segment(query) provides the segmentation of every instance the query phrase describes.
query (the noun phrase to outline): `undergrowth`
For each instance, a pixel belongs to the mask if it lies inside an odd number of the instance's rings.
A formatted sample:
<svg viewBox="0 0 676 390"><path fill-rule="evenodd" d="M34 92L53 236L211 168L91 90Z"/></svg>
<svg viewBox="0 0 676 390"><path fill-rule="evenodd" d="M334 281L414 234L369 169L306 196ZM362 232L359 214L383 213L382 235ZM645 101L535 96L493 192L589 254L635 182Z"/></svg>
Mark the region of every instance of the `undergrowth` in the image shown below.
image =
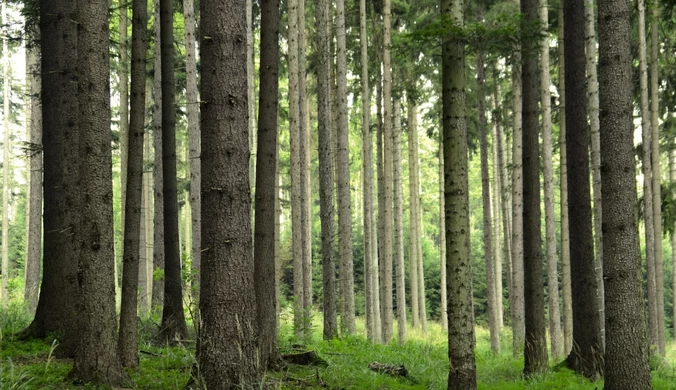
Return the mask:
<svg viewBox="0 0 676 390"><path fill-rule="evenodd" d="M312 338L304 340L295 339L288 314L282 317L279 341L281 353L287 353L302 348L314 351L329 364L317 366L288 365L282 371L265 373L264 384L254 385L256 389L445 389L448 371L446 335L437 323L429 323L429 332L424 336L419 329L409 329L407 342L399 344L396 340L387 345L372 345L362 336L345 337L339 340L325 341L321 339L321 317L315 316ZM57 345L53 339L23 342L16 340L14 335L29 323L30 319L21 306L12 306L0 312L0 390L47 389L101 389L92 385L75 385L66 379L72 365L72 360L56 358L53 353ZM603 382L592 382L565 369L552 369L560 360L550 359L552 370L525 380L521 376L523 358L513 358L511 354L511 336L507 328L502 335L501 353L495 356L490 350L488 330L478 326L476 333L477 342L476 355L479 389L511 390L516 389L601 389ZM159 320L150 318L140 322L140 368L128 371L136 389L183 389L188 382L195 362L194 343L175 346L155 344L153 340ZM653 384L655 389L676 390L676 344L670 344L666 361L653 363ZM372 371L367 366L373 362L405 366L409 376L404 378L392 377ZM358 334L364 334L363 321L358 323Z"/></svg>

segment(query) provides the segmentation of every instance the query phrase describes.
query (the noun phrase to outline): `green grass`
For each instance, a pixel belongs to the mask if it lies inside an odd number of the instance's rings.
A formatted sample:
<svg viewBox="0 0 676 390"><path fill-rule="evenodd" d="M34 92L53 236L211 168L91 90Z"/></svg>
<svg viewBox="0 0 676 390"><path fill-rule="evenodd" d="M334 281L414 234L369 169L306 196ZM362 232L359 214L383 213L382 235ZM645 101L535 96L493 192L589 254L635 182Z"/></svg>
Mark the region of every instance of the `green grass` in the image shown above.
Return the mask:
<svg viewBox="0 0 676 390"><path fill-rule="evenodd" d="M347 337L341 340L321 341L320 317L316 316L313 323L315 327L312 339L302 342L306 348L314 351L327 362L327 366L304 366L290 365L281 372L268 372L264 379L266 385L255 388L290 389L445 389L448 372L446 337L437 323L430 323L428 335L424 335L417 329L409 329L407 343L401 344L394 341L388 345L372 345L362 336ZM19 342L11 336L30 321L19 306L0 313L0 389L99 389L92 385L74 385L67 377L73 361L54 358L53 354L56 344L50 340L42 341ZM507 328L502 336L502 352L496 356L490 352L488 330L479 326L476 331L477 345L476 352L479 389L601 389L602 382L591 382L566 369L554 370L557 360L550 360L550 372L524 380L521 376L524 359L511 357L511 336ZM128 372L137 389L183 389L190 377L194 361L194 345L172 346L157 346L151 342L155 324L147 319L141 325L140 368ZM676 390L676 344L668 346L667 361L654 363L653 382L655 389ZM381 363L404 364L409 374L408 378L395 378L370 371L368 364L376 361ZM283 353L291 351L300 342L294 338L288 315L283 316L280 332L280 346ZM357 330L363 335L363 321L359 321Z"/></svg>

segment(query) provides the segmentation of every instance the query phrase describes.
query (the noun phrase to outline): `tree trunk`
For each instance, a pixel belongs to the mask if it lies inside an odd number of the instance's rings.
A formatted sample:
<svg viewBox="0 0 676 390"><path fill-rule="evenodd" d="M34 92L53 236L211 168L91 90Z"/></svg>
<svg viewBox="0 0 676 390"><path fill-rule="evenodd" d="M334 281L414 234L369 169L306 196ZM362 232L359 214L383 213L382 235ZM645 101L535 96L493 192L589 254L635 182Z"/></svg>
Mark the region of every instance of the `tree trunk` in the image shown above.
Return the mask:
<svg viewBox="0 0 676 390"><path fill-rule="evenodd" d="M659 17L659 3L653 2L652 7L651 32L650 87L651 99L651 155L653 198L653 213L655 244L654 254L655 258L655 283L656 283L658 339L657 347L660 356L666 356L665 321L664 304L664 284L662 250L662 220L661 205L662 205L660 176L659 113L659 95L658 62L659 44L658 39Z"/></svg>
<svg viewBox="0 0 676 390"><path fill-rule="evenodd" d="M79 106L77 123L79 136L80 189L84 194L77 209L80 217L80 234L77 238L81 245L77 263L77 277L80 294L77 306L79 323L78 336L79 340L70 377L78 380L118 387L128 381L127 374L122 368L116 347L117 332L114 282L114 243L113 230L112 165L110 122L109 47L108 0L94 0L86 2L78 2L76 9L77 35L78 102ZM138 239L138 229L132 234ZM135 311L136 305L135 300L131 304ZM143 112L141 108L140 118L142 124ZM137 246L132 254L138 255Z"/></svg>
<svg viewBox="0 0 676 390"><path fill-rule="evenodd" d="M382 74L379 65L377 69L376 98L376 117L377 121L376 142L376 152L377 156L376 161L378 214L377 225L373 228L378 230L373 236L377 238L377 250L374 257L375 268L373 285L376 292L374 312L375 320L375 339L377 343L382 343L382 323L384 316L384 312L385 298L384 291L380 288L381 282L384 287L384 280L383 235L384 221L382 217L384 207L383 160L383 153L382 136L384 126L382 114L383 89ZM377 63L380 64L382 57L382 40L380 34L377 34ZM381 28L376 30L380 32Z"/></svg>
<svg viewBox="0 0 676 390"><path fill-rule="evenodd" d="M630 42L630 8L627 2L611 0L598 0L599 40L599 89L600 111L601 162L604 168L602 179L604 213L603 218L603 230L606 330L605 369L605 388L610 390L619 389L639 390L652 388L649 365L649 355L644 318L640 260L638 242L638 229L634 210L637 202L633 143L632 104L632 78Z"/></svg>
<svg viewBox="0 0 676 390"><path fill-rule="evenodd" d="M397 97L393 103L393 120L392 135L393 157L393 185L394 253L396 272L396 287L397 309L398 335L398 342L403 344L406 339L406 304L405 281L404 249L403 240L403 204L401 162L401 104ZM417 266L417 257L410 259L413 261L412 266Z"/></svg>
<svg viewBox="0 0 676 390"><path fill-rule="evenodd" d="M153 232L152 217L152 181L151 172L148 167L151 165L152 145L151 135L149 131L144 130L144 150L142 199L143 203L141 213L141 230L139 276L139 289L140 298L139 309L142 315L147 316L150 312L151 308L152 288L152 264L151 260L153 256L152 239ZM151 80L148 76L146 79L146 93L145 106L146 118L148 121L145 125L145 129L150 128L152 119L149 115L152 109L152 85Z"/></svg>
<svg viewBox="0 0 676 390"><path fill-rule="evenodd" d="M145 75L147 44L147 0L135 0L132 5L132 44L131 79L131 104L127 169L127 192L126 213L124 234L123 261L122 303L120 314L120 329L118 343L118 350L123 367L137 368L139 363L138 346L138 330L137 309L139 285L139 278L141 223L145 222L142 218L143 156L145 109Z"/></svg>
<svg viewBox="0 0 676 390"><path fill-rule="evenodd" d="M557 266L558 258L556 245L557 241L556 234L554 203L553 157L551 111L550 87L549 36L542 40L541 57L541 65L540 92L542 112L542 157L544 169L544 191L546 242L547 276L549 324L549 332L551 343L551 352L554 357L563 357L559 302L558 271ZM544 26L548 26L548 9L547 0L540 0L539 11L539 17Z"/></svg>
<svg viewBox="0 0 676 390"><path fill-rule="evenodd" d="M260 79L258 129L256 163L256 184L254 246L254 272L259 356L260 366L263 370L277 364L280 358L277 343L278 330L276 305L277 299L275 287L275 242L279 239L275 232L275 216L277 149L279 70L279 0L262 2L261 15L261 30Z"/></svg>
<svg viewBox="0 0 676 390"><path fill-rule="evenodd" d="M676 221L674 228L675 234L671 235L672 263L672 290L676 292L676 273L674 270L676 269ZM676 183L676 149L672 149L669 153L669 174L670 182L674 185L673 183ZM676 294L673 294L673 302L672 307L676 307ZM676 324L676 310L674 310L672 323ZM676 338L676 332L673 336Z"/></svg>
<svg viewBox="0 0 676 390"><path fill-rule="evenodd" d="M468 168L467 132L465 114L465 64L464 43L449 40L442 44L442 118L444 157L445 234L446 238L448 305L448 338L450 367L448 381L448 389L477 389L476 375L474 321L472 297L472 274L470 256ZM460 26L464 24L463 2L456 0L441 0L440 6L441 14L450 18L455 23Z"/></svg>
<svg viewBox="0 0 676 390"><path fill-rule="evenodd" d="M368 64L366 10L366 0L360 0L360 27L361 81L362 129L362 151L364 191L363 195L364 257L364 280L366 324L367 337L371 342L375 342L375 338L374 297L378 292L374 288L375 262L377 258L374 254L375 239L373 225L374 216L373 195L373 165L372 136L370 126L371 114L370 99L371 99L368 75Z"/></svg>
<svg viewBox="0 0 676 390"><path fill-rule="evenodd" d="M203 253L200 304L201 326L197 359L204 385L210 389L227 389L251 386L258 383L262 371L258 368L255 331L256 317L256 297L242 292L254 290L254 264L252 242L249 162L250 158L246 67L247 61L246 45L241 41L246 33L246 0L239 0L227 3L215 0L202 0L200 4L201 60L201 96L205 103L201 104L203 152L202 157L202 212L210 217L210 222L202 222L203 246L209 249Z"/></svg>
<svg viewBox="0 0 676 390"><path fill-rule="evenodd" d="M648 97L648 89L646 48L645 4L644 0L638 0L639 61L640 77L640 95L641 120L643 148L642 165L644 178L643 183L644 194L643 199L643 209L645 232L645 243L646 253L645 257L647 278L648 326L650 338L650 343L653 347L658 345L659 336L657 297L655 251L656 244L653 201L651 149L651 128Z"/></svg>
<svg viewBox="0 0 676 390"><path fill-rule="evenodd" d="M416 207L416 224L418 227L418 233L421 235L417 242L418 276L418 289L421 329L423 334L427 334L427 323L426 300L426 293L424 279L424 273L422 249L422 219L420 203L418 200ZM417 159L417 152L416 154L416 161Z"/></svg>
<svg viewBox="0 0 676 390"><path fill-rule="evenodd" d="M443 331L448 331L448 325L447 279L446 268L446 257L445 212L445 200L444 157L443 134L439 134L439 139L439 193L439 237L440 246L439 250L440 254L440 270L441 320L441 327Z"/></svg>
<svg viewBox="0 0 676 390"><path fill-rule="evenodd" d="M491 160L493 168L492 177L491 206L491 217L494 222L492 234L494 242L493 249L495 260L496 303L498 328L501 332L504 327L503 316L503 292L502 269L502 262L504 258L504 254L502 248L501 234L503 230L501 225L500 204L500 195L502 192L499 175L500 166L498 164L498 159L497 140L498 136L497 131L498 124L495 117L497 102L493 99L493 108L491 117L493 120L491 127Z"/></svg>
<svg viewBox="0 0 676 390"><path fill-rule="evenodd" d="M573 318L573 342L572 350L567 358L568 365L577 373L593 379L603 375L602 356L603 347L598 312L597 286L595 274L590 190L589 153L589 131L587 127L587 116L584 97L586 93L585 87L584 4L582 0L569 0L564 6L564 17L568 27L565 31L566 56L565 60L566 72L564 81L569 99L566 106L566 148L569 177L568 193L570 225L570 241Z"/></svg>
<svg viewBox="0 0 676 390"><path fill-rule="evenodd" d="M326 341L338 337L335 288L335 268L333 256L334 216L333 186L334 182L333 159L331 153L331 131L330 82L330 63L331 55L329 46L330 32L330 6L328 1L324 0L315 3L316 32L317 72L317 104L319 172L321 232L322 242L322 263L323 311L324 319L323 336Z"/></svg>
<svg viewBox="0 0 676 390"><path fill-rule="evenodd" d="M343 334L352 334L356 332L355 317L354 288L353 255L352 247L350 170L349 165L349 138L347 92L347 70L345 20L345 0L336 0L336 7L336 59L336 70L337 92L335 98L338 104L337 119L336 167L337 179L338 214L339 268L341 299L341 330Z"/></svg>
<svg viewBox="0 0 676 390"><path fill-rule="evenodd" d="M491 216L490 181L488 163L488 148L487 123L485 111L485 67L482 52L478 52L476 56L477 78L477 104L479 121L481 178L482 188L483 240L483 244L486 273L487 305L489 324L490 339L491 351L496 355L500 353L500 331L497 319L498 309L496 305L496 275L495 271L492 235L493 223Z"/></svg>
<svg viewBox="0 0 676 390"><path fill-rule="evenodd" d="M393 321L392 266L392 241L393 237L392 224L392 186L393 178L392 169L393 165L392 150L392 87L391 64L391 0L384 0L383 6L383 114L384 123L383 130L383 203L384 203L382 216L383 222L383 232L382 237L383 245L381 278L382 282L382 333L382 339L385 344L389 343L392 337L393 327Z"/></svg>
<svg viewBox="0 0 676 390"><path fill-rule="evenodd" d="M407 92L408 102L408 152L409 174L409 222L410 226L409 231L409 256L410 278L411 309L412 315L412 327L417 327L420 322L418 275L418 242L420 239L420 231L418 214L419 186L417 181L418 167L418 161L416 156L417 148L417 130L415 127L416 114L415 101L413 96L415 85L412 75L408 74L409 81L413 84ZM412 60L409 65L412 69Z"/></svg>
<svg viewBox="0 0 676 390"><path fill-rule="evenodd" d="M190 184L189 196L190 204L191 229L190 234L192 238L189 249L192 260L192 285L193 297L199 297L199 286L201 250L201 213L200 178L200 162L201 150L200 143L199 104L197 80L195 22L193 0L185 0L183 4L183 10L185 30L186 66L186 86L187 114Z"/></svg>
<svg viewBox="0 0 676 390"><path fill-rule="evenodd" d="M120 183L121 237L124 237L126 209L127 173L128 156L129 134L129 79L128 16L129 0L118 0L119 18L118 30L119 62L119 86L118 84L120 98L119 109L120 165ZM116 260L115 265L115 278L116 296L120 297L121 290L118 264ZM121 238L119 253L123 253L124 239Z"/></svg>
<svg viewBox="0 0 676 390"><path fill-rule="evenodd" d="M153 145L154 153L153 174L154 200L153 227L154 231L153 240L153 281L152 304L153 310L158 310L164 303L164 279L165 259L164 236L163 158L162 135L162 100L161 43L160 14L160 0L154 0L154 75L153 94L154 98L153 117Z"/></svg>
<svg viewBox="0 0 676 390"><path fill-rule="evenodd" d="M2 258L1 271L2 275L0 293L0 305L5 309L9 303L8 289L9 275L9 225L8 212L9 208L10 170L10 115L10 78L9 74L10 68L10 58L8 46L8 37L7 4L7 0L3 0L2 4L3 66L3 132L4 136L3 143L3 166L2 209Z"/></svg>
<svg viewBox="0 0 676 390"><path fill-rule="evenodd" d="M27 49L27 66L29 90L30 91L27 108L28 123L27 140L31 150L29 163L30 171L28 182L28 199L26 214L27 233L26 250L25 289L24 300L27 304L31 314L35 313L38 302L38 291L40 279L42 232L42 214L43 206L42 197L43 189L42 114L42 102L40 98L41 86L41 79L39 31L38 26L30 25L30 45Z"/></svg>
<svg viewBox="0 0 676 390"><path fill-rule="evenodd" d="M568 184L566 142L566 117L565 68L565 54L564 29L563 2L560 2L559 7L558 28L558 32L559 94L559 119L560 179L561 219L561 249L562 279L563 327L564 346L563 353L565 355L569 354L572 349L573 331L570 256L569 221L568 212Z"/></svg>
<svg viewBox="0 0 676 390"><path fill-rule="evenodd" d="M183 298L178 230L179 226L177 192L176 155L175 116L175 89L173 33L173 4L171 0L160 0L161 47L162 133L163 206L164 210L164 246L165 250L164 287L164 301L160 337L168 341L186 338L187 330L183 309Z"/></svg>
<svg viewBox="0 0 676 390"><path fill-rule="evenodd" d="M593 206L594 244L596 249L595 258L595 271L597 283L598 309L600 321L601 340L603 346L604 342L605 327L603 277L603 270L602 261L603 257L602 234L601 170L600 161L599 111L598 107L599 103L598 90L596 41L594 11L594 0L585 0L584 8L585 28L585 44L587 83L587 97L591 139L591 163L593 183Z"/></svg>

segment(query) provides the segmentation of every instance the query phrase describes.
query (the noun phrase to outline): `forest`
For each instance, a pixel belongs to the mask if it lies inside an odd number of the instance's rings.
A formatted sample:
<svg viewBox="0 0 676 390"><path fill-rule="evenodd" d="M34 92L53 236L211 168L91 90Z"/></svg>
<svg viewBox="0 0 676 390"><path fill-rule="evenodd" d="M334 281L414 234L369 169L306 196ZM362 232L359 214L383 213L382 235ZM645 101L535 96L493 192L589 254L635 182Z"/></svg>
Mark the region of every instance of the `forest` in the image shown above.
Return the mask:
<svg viewBox="0 0 676 390"><path fill-rule="evenodd" d="M675 1L577 0L1 0L2 210L0 313L0 389L606 389L613 390L676 389L676 5Z"/></svg>

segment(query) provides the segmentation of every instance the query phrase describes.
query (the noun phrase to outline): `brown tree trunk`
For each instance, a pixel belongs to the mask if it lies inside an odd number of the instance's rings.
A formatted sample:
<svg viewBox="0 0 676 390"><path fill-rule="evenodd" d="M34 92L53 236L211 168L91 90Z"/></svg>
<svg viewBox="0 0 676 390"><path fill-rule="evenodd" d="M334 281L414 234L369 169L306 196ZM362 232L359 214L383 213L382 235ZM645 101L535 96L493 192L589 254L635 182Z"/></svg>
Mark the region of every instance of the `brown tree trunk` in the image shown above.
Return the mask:
<svg viewBox="0 0 676 390"><path fill-rule="evenodd" d="M202 211L211 218L208 223L202 223L203 246L208 249L203 254L200 302L201 327L197 355L200 373L205 386L210 389L226 389L251 386L259 381L261 371L258 367L255 335L256 313L256 301L254 295L245 292L254 290L254 266L252 242L249 161L250 157L246 66L247 62L246 46L242 39L246 34L246 0L227 2L208 0L200 2L201 64L202 130Z"/></svg>

